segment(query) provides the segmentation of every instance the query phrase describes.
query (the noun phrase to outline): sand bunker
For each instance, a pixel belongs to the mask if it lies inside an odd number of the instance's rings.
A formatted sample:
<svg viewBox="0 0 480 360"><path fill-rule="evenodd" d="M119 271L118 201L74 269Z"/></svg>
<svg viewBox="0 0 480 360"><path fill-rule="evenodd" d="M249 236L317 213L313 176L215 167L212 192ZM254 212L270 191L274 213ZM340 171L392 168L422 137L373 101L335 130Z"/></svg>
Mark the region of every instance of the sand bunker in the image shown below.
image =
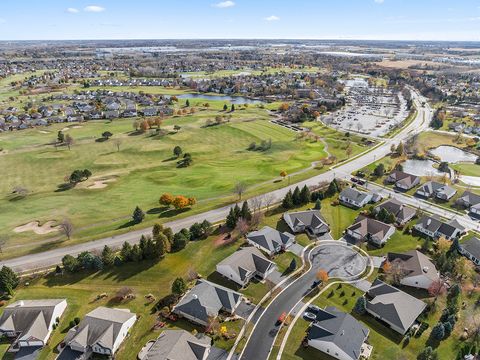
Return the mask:
<svg viewBox="0 0 480 360"><path fill-rule="evenodd" d="M48 221L44 223L41 227L39 221L34 221L17 227L13 229L14 232L19 233L28 231L32 231L37 234L42 235L42 234L46 234L57 231L59 230L60 226L55 226L53 225L57 222L53 221Z"/></svg>
<svg viewBox="0 0 480 360"><path fill-rule="evenodd" d="M105 188L109 185L107 184L116 181L116 178L112 177L110 178L105 178L97 180L96 180L90 185L86 187L89 189L100 189Z"/></svg>
<svg viewBox="0 0 480 360"><path fill-rule="evenodd" d="M51 132L47 131L41 130L39 132L43 134L48 134Z"/></svg>
<svg viewBox="0 0 480 360"><path fill-rule="evenodd" d="M76 129L83 128L83 126L79 125L74 125L76 126L71 126L72 129Z"/></svg>

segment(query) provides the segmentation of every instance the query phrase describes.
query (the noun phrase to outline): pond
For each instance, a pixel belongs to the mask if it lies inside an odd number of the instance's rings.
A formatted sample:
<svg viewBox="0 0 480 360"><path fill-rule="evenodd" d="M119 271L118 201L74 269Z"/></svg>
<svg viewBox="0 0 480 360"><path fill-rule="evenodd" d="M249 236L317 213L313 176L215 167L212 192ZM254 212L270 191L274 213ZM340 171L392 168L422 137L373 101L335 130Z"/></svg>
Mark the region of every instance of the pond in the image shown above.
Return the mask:
<svg viewBox="0 0 480 360"><path fill-rule="evenodd" d="M179 99L197 99L212 100L223 101L232 103L237 104L261 104L262 102L258 100L253 99L241 96L214 95L206 94L184 94L175 96Z"/></svg>
<svg viewBox="0 0 480 360"><path fill-rule="evenodd" d="M429 151L433 155L441 159L441 160L452 164L464 162L476 162L477 156L471 153L465 151L453 146L443 145Z"/></svg>
<svg viewBox="0 0 480 360"><path fill-rule="evenodd" d="M439 171L433 166L435 162L428 160L420 160L410 159L405 161L402 165L403 165L403 170L404 172L418 176L443 176L445 173Z"/></svg>

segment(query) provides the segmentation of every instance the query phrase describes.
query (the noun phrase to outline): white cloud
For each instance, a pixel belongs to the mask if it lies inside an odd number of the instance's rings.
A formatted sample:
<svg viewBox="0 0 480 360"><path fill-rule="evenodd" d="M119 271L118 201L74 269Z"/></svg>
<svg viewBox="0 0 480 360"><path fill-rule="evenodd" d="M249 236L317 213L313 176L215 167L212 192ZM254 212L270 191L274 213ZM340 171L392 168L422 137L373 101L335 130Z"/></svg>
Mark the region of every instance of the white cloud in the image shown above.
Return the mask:
<svg viewBox="0 0 480 360"><path fill-rule="evenodd" d="M379 4L383 4L384 2L384 0L374 0L375 3Z"/></svg>
<svg viewBox="0 0 480 360"><path fill-rule="evenodd" d="M93 12L97 13L102 12L106 10L104 7L96 5L88 5L90 6L86 6L84 9L85 12Z"/></svg>
<svg viewBox="0 0 480 360"><path fill-rule="evenodd" d="M79 9L75 8L70 8L72 7L68 8L65 10L69 13L79 13Z"/></svg>
<svg viewBox="0 0 480 360"><path fill-rule="evenodd" d="M229 8L235 6L235 2L228 0L226 1L222 1L218 3L212 4L213 7L220 8Z"/></svg>
<svg viewBox="0 0 480 360"><path fill-rule="evenodd" d="M278 21L281 19L278 16L272 15L270 16L269 16L265 18L264 19L264 20L269 21Z"/></svg>

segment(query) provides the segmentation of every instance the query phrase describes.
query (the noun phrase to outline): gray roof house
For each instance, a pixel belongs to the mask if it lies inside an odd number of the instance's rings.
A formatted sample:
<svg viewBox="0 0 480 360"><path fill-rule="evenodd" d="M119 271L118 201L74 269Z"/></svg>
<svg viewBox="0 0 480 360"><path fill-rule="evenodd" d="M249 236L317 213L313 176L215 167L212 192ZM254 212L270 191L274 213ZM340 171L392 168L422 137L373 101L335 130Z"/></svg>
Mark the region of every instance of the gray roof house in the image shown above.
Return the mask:
<svg viewBox="0 0 480 360"><path fill-rule="evenodd" d="M138 357L139 360L206 360L210 352L212 339L203 335L199 335L195 336L184 330L164 330L155 341L149 342L141 352Z"/></svg>
<svg viewBox="0 0 480 360"><path fill-rule="evenodd" d="M349 314L340 311L333 307L326 307L324 310L320 310L317 314L316 319L309 329L307 335L308 345L320 351L325 354L337 359L348 360L358 360L361 355L361 351L362 347L369 335L369 329Z"/></svg>
<svg viewBox="0 0 480 360"><path fill-rule="evenodd" d="M391 263L398 263L403 271L403 275L400 282L402 285L424 289L428 289L431 285L431 284L440 279L439 274L435 266L427 256L416 250L412 250L404 253L387 253L387 260Z"/></svg>
<svg viewBox="0 0 480 360"><path fill-rule="evenodd" d="M472 214L479 215L480 217L480 195L467 191L465 191L457 201L457 204L459 204L463 206L468 209Z"/></svg>
<svg viewBox="0 0 480 360"><path fill-rule="evenodd" d="M0 333L10 338L15 338L14 343L20 347L39 346L44 346L49 338L56 322L57 318L61 317L67 306L67 299L47 299L45 300L19 300L7 306L0 318Z"/></svg>
<svg viewBox="0 0 480 360"><path fill-rule="evenodd" d="M391 184L395 184L396 187L403 190L409 190L416 186L420 183L420 177L410 174L406 173L402 171L394 170L389 175L384 182Z"/></svg>
<svg viewBox="0 0 480 360"><path fill-rule="evenodd" d="M286 223L289 227L294 233L302 232L306 231L311 234L316 235L322 235L330 231L329 227L319 210L309 210L305 211L284 213L283 218Z"/></svg>
<svg viewBox="0 0 480 360"><path fill-rule="evenodd" d="M245 247L238 250L234 253L216 265L216 269L218 273L231 280L243 287L248 284L251 279L256 276L263 279L271 273L275 268L275 264L266 258L261 251L254 247Z"/></svg>
<svg viewBox="0 0 480 360"><path fill-rule="evenodd" d="M281 251L286 249L292 245L295 241L295 236L287 232L280 232L277 230L267 226L264 226L261 230L250 232L246 237L247 241L252 245L260 249L266 253L271 256Z"/></svg>
<svg viewBox="0 0 480 360"><path fill-rule="evenodd" d="M227 288L202 279L197 281L196 285L186 293L174 308L173 312L193 322L206 326L210 317L216 317L222 311L232 315L241 301L242 295L237 292Z"/></svg>
<svg viewBox="0 0 480 360"><path fill-rule="evenodd" d="M460 236L466 229L458 223L454 218L448 222L444 222L437 216L423 216L417 223L414 227L417 231L432 238L438 238L443 236L448 240L452 240Z"/></svg>
<svg viewBox="0 0 480 360"><path fill-rule="evenodd" d="M399 225L403 225L412 219L416 215L416 210L410 207L405 205L396 199L392 198L377 206L373 211L378 212L384 209L395 216L396 222Z"/></svg>
<svg viewBox="0 0 480 360"><path fill-rule="evenodd" d="M343 204L350 207L356 208L360 208L364 206L369 203L372 199L372 194L361 191L354 188L345 188L339 195L339 201Z"/></svg>
<svg viewBox="0 0 480 360"><path fill-rule="evenodd" d="M363 216L359 216L351 226L346 229L346 234L357 240L363 240L371 242L377 246L381 246L394 234L395 230L394 226L389 225L377 220Z"/></svg>
<svg viewBox="0 0 480 360"><path fill-rule="evenodd" d="M459 252L466 257L472 261L475 265L480 266L480 239L474 237L465 241L459 245Z"/></svg>
<svg viewBox="0 0 480 360"><path fill-rule="evenodd" d="M443 184L433 181L429 181L421 186L416 190L415 194L422 197L429 198L434 196L439 199L444 200L448 200L452 198L456 193L456 189L447 185Z"/></svg>
<svg viewBox="0 0 480 360"><path fill-rule="evenodd" d="M130 329L134 324L136 320L136 315L127 309L118 309L102 307L98 307L86 315L82 321L76 326L69 330L65 339L64 343L74 351L81 353L95 353L113 356L127 335Z"/></svg>
<svg viewBox="0 0 480 360"><path fill-rule="evenodd" d="M409 330L426 307L424 302L388 284L376 279L366 294L366 311L374 317L386 323L395 331L403 335Z"/></svg>

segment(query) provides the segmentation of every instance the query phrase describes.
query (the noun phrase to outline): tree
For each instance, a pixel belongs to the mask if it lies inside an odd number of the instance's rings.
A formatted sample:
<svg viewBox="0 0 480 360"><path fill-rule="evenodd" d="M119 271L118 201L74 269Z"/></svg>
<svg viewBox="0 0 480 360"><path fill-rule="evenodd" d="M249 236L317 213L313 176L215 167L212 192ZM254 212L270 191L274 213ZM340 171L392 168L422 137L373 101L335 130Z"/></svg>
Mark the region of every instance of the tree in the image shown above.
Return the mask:
<svg viewBox="0 0 480 360"><path fill-rule="evenodd" d="M427 346L417 357L417 360L438 360L438 356L436 350L433 350L431 346Z"/></svg>
<svg viewBox="0 0 480 360"><path fill-rule="evenodd" d="M390 263L391 265L390 269L387 273L386 271L387 277L392 283L396 285L399 285L406 274L406 271L404 266L400 259L395 259Z"/></svg>
<svg viewBox="0 0 480 360"><path fill-rule="evenodd" d="M102 251L102 260L103 264L105 267L109 267L113 266L115 258L115 254L111 248L109 246L105 245Z"/></svg>
<svg viewBox="0 0 480 360"><path fill-rule="evenodd" d="M168 193L165 193L161 195L159 199L159 204L164 206L166 207L170 207L173 203L174 199L175 199L173 195Z"/></svg>
<svg viewBox="0 0 480 360"><path fill-rule="evenodd" d="M322 270L322 269L318 271L316 275L317 279L321 281L323 283L327 282L329 279L328 273L324 270Z"/></svg>
<svg viewBox="0 0 480 360"><path fill-rule="evenodd" d="M231 106L231 112L234 112L235 110L235 106L233 103Z"/></svg>
<svg viewBox="0 0 480 360"><path fill-rule="evenodd" d="M292 196L293 204L296 206L301 205L300 189L299 189L297 185L294 190Z"/></svg>
<svg viewBox="0 0 480 360"><path fill-rule="evenodd" d="M109 131L106 131L102 133L102 138L106 139L107 140L114 135Z"/></svg>
<svg viewBox="0 0 480 360"><path fill-rule="evenodd" d="M380 163L375 167L374 172L373 172L376 177L382 177L385 173L385 168L383 163Z"/></svg>
<svg viewBox="0 0 480 360"><path fill-rule="evenodd" d="M180 231L174 235L173 240L172 249L175 251L179 251L183 249L186 245L189 240L185 234L185 233Z"/></svg>
<svg viewBox="0 0 480 360"><path fill-rule="evenodd" d="M305 185L304 186L300 192L300 202L302 205L307 204L310 202L310 198L311 196L309 188Z"/></svg>
<svg viewBox="0 0 480 360"><path fill-rule="evenodd" d="M175 209L180 210L178 209L182 209L188 206L189 206L189 200L185 196L179 195L175 197L172 203Z"/></svg>
<svg viewBox="0 0 480 360"><path fill-rule="evenodd" d="M180 156L183 152L183 151L180 146L175 146L173 150L173 153L178 159Z"/></svg>
<svg viewBox="0 0 480 360"><path fill-rule="evenodd" d="M252 219L252 214L247 201L244 201L242 205L240 213L240 217L241 217L248 222Z"/></svg>
<svg viewBox="0 0 480 360"><path fill-rule="evenodd" d="M142 252L138 244L134 244L131 251L131 261L136 262L137 262L141 261L143 257Z"/></svg>
<svg viewBox="0 0 480 360"><path fill-rule="evenodd" d="M172 293L178 296L180 296L186 292L187 286L183 278L177 277L172 284L171 289Z"/></svg>
<svg viewBox="0 0 480 360"><path fill-rule="evenodd" d="M68 218L64 218L66 219L63 219L59 226L60 226L60 231L66 236L68 240L70 240L72 235L73 235L74 228L72 223Z"/></svg>
<svg viewBox="0 0 480 360"><path fill-rule="evenodd" d="M67 146L70 151L72 145L74 144L74 140L72 136L68 134L65 137L64 142Z"/></svg>
<svg viewBox="0 0 480 360"><path fill-rule="evenodd" d="M284 198L282 202L282 207L285 209L289 209L293 207L294 206L293 197L291 190L288 190L288 191Z"/></svg>
<svg viewBox="0 0 480 360"><path fill-rule="evenodd" d="M235 208L239 206L235 205L235 207L231 207L229 213L226 218L226 226L230 229L234 229L236 226L239 215L236 213ZM240 213L240 210L239 211Z"/></svg>
<svg viewBox="0 0 480 360"><path fill-rule="evenodd" d="M187 167L191 165L193 161L192 157L190 153L185 153L182 159L178 161L177 162L177 166L180 167Z"/></svg>
<svg viewBox="0 0 480 360"><path fill-rule="evenodd" d="M327 193L329 196L333 196L334 195L340 191L340 188L336 179L333 179L330 183L328 189L327 188Z"/></svg>
<svg viewBox="0 0 480 360"><path fill-rule="evenodd" d="M287 173L285 170L283 170L280 172L280 176L284 179L286 178L288 174Z"/></svg>
<svg viewBox="0 0 480 360"><path fill-rule="evenodd" d="M471 277L474 271L474 266L470 260L464 257L460 257L455 261L454 266L454 272L457 278L461 281L468 279Z"/></svg>
<svg viewBox="0 0 480 360"><path fill-rule="evenodd" d="M361 297L358 297L355 305L353 311L354 309L354 312L360 315L362 315L366 313L366 300L364 296L359 296Z"/></svg>
<svg viewBox="0 0 480 360"><path fill-rule="evenodd" d="M145 217L145 213L138 207L140 206L136 206L132 215L133 222L137 224L142 222L143 221Z"/></svg>
<svg viewBox="0 0 480 360"><path fill-rule="evenodd" d="M64 143L65 139L65 136L62 131L58 131L57 135L57 139L59 143Z"/></svg>
<svg viewBox="0 0 480 360"><path fill-rule="evenodd" d="M434 297L434 303L435 303L438 297L446 292L446 287L444 281L440 279L436 279L438 280L433 281L429 287L428 288L428 292L430 296Z"/></svg>
<svg viewBox="0 0 480 360"><path fill-rule="evenodd" d="M322 204L320 199L317 199L315 203L314 209L317 210L321 210L321 208Z"/></svg>
<svg viewBox="0 0 480 360"><path fill-rule="evenodd" d="M239 234L241 236L243 236L247 234L249 230L249 225L247 221L241 217L237 220L236 224L235 229Z"/></svg>
<svg viewBox="0 0 480 360"><path fill-rule="evenodd" d="M153 241L152 240L147 244L151 244L151 249L149 253L151 252L151 258L156 259L160 259L164 257L166 252L167 244L169 241L165 234L161 233L156 236L155 237Z"/></svg>
<svg viewBox="0 0 480 360"><path fill-rule="evenodd" d="M125 241L120 252L120 255L123 261L125 262L132 261L132 247L130 243L126 242Z"/></svg>
<svg viewBox="0 0 480 360"><path fill-rule="evenodd" d="M113 142L117 149L117 153L118 152L120 151L120 147L122 143L122 140L119 138L117 138L113 140Z"/></svg>
<svg viewBox="0 0 480 360"><path fill-rule="evenodd" d="M437 241L435 245L436 253L438 255L445 254L450 250L451 246L451 244L449 240L442 236Z"/></svg>
<svg viewBox="0 0 480 360"><path fill-rule="evenodd" d="M223 110L223 111L227 111L228 110L228 106L225 104L224 103Z"/></svg>
<svg viewBox="0 0 480 360"><path fill-rule="evenodd" d="M187 99L185 104L187 108L188 107L190 106L190 103L188 99Z"/></svg>
<svg viewBox="0 0 480 360"><path fill-rule="evenodd" d="M4 265L1 269L0 272L0 291L9 295L13 295L13 290L17 287L19 283L19 279L16 273L10 268Z"/></svg>
<svg viewBox="0 0 480 360"><path fill-rule="evenodd" d="M405 150L403 142L400 142L397 147L396 149L396 153L400 156L404 155Z"/></svg>
<svg viewBox="0 0 480 360"><path fill-rule="evenodd" d="M432 328L431 335L434 339L441 341L445 336L445 329L443 323L438 323Z"/></svg>
<svg viewBox="0 0 480 360"><path fill-rule="evenodd" d="M237 182L235 185L233 190L235 195L237 195L239 200L241 200L243 195L247 188L246 184L242 182Z"/></svg>

